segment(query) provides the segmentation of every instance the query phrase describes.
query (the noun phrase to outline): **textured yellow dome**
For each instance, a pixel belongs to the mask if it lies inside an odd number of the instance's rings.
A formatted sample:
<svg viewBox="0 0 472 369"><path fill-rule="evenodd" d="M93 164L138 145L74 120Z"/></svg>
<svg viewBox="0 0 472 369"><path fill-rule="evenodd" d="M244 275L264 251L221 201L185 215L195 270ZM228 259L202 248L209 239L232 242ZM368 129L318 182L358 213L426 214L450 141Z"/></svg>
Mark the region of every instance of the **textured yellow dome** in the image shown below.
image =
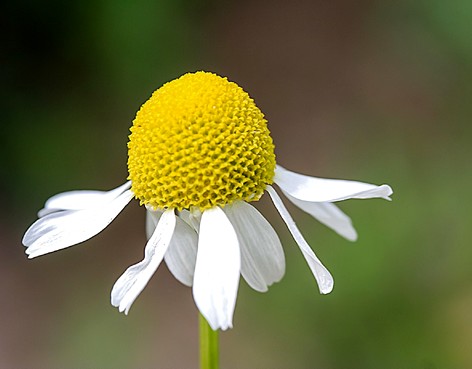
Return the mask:
<svg viewBox="0 0 472 369"><path fill-rule="evenodd" d="M129 178L132 182L132 190L141 203L162 209L170 208L183 209L197 208L203 210L216 206L223 206L237 200L253 201L259 199L268 184L273 182L275 166L274 146L264 116L247 93L236 84L212 73L204 72L186 74L164 85L153 93L151 97L139 110L134 120L128 145L128 162Z"/></svg>

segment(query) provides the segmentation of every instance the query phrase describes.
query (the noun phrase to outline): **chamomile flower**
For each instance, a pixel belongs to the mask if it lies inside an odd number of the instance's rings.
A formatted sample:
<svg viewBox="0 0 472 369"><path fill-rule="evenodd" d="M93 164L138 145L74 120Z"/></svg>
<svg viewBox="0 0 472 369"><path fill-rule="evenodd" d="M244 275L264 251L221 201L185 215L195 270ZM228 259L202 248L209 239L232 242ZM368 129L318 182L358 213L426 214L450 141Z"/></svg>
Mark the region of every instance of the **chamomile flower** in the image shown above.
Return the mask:
<svg viewBox="0 0 472 369"><path fill-rule="evenodd" d="M387 184L379 186L353 181L316 178L292 172L276 164L273 142L263 114L244 90L234 83L207 71L187 74L157 89L138 112L132 126L128 146L128 182L111 191L71 191L52 196L38 214L39 218L27 231L23 239L27 255L32 258L81 243L102 231L134 197L145 207L147 212L146 226L148 237L143 260L129 267L116 282L111 293L111 303L127 314L132 304L147 284L163 260L178 281L192 287L194 300L199 310L214 330L231 328L240 276L255 290L265 292L271 284L280 280L285 273L285 259L280 241L272 226L252 204L267 192L299 247L323 294L332 292L333 278L303 237L278 194L272 186L274 182L288 200L348 240L355 240L357 236L350 219L333 203L347 199L388 198L393 192Z"/></svg>

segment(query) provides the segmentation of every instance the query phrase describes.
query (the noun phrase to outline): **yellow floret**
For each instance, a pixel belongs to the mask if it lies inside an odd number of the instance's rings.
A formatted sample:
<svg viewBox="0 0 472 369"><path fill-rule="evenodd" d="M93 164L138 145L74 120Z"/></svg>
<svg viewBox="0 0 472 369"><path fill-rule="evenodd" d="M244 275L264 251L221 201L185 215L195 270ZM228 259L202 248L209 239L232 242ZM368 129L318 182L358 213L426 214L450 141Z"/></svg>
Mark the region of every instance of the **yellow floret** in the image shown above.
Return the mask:
<svg viewBox="0 0 472 369"><path fill-rule="evenodd" d="M259 199L268 184L273 182L275 166L274 146L264 116L247 93L236 84L212 73L204 72L188 73L164 85L153 93L151 97L139 110L134 120L128 145L129 152L128 162L129 178L132 182L132 190L141 203L160 209L175 208L180 210L194 208L203 210L216 206L223 206L237 200L254 201Z"/></svg>

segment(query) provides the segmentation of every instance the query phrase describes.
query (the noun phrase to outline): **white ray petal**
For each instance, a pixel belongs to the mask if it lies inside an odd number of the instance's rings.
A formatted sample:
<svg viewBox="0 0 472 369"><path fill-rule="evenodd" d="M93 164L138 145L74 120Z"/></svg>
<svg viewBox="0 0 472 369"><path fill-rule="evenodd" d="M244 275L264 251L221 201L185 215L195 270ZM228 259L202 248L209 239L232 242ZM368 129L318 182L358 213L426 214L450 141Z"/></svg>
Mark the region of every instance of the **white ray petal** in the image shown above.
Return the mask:
<svg viewBox="0 0 472 369"><path fill-rule="evenodd" d="M194 300L199 310L214 330L220 329L225 330L232 327L232 319L236 301L240 272L240 253L237 235L225 213L218 207L204 211L201 218L193 290Z"/></svg>
<svg viewBox="0 0 472 369"><path fill-rule="evenodd" d="M42 217L53 212L64 210L80 210L96 206L111 201L116 198L131 187L131 181L129 181L124 184L110 191L96 191L82 190L70 191L57 194L48 199L45 204L43 209L38 212L38 217Z"/></svg>
<svg viewBox="0 0 472 369"><path fill-rule="evenodd" d="M100 232L109 224L110 224L134 196L129 189L111 201L106 203L89 209L79 210L65 210L53 213L39 219L31 225L24 235L22 242L27 247L26 252L30 258L36 257L80 243L94 236Z"/></svg>
<svg viewBox="0 0 472 369"><path fill-rule="evenodd" d="M391 187L387 185L376 186L376 185L355 181L319 178L304 175L290 171L278 165L276 166L274 182L285 192L299 200L317 202L331 202L349 199L355 199L382 198L390 200L389 196L393 193Z"/></svg>
<svg viewBox="0 0 472 369"><path fill-rule="evenodd" d="M283 277L285 270L285 259L282 246L278 237L275 231L268 221L262 216L258 210L251 205L243 201L238 201L230 205L225 206L223 209L231 222L237 234L240 245L241 253L241 273L249 285L254 289L260 292L264 292L268 290L268 286L279 281Z"/></svg>
<svg viewBox="0 0 472 369"><path fill-rule="evenodd" d="M326 294L332 291L334 284L333 278L327 269L323 265L312 250L302 235L286 208L278 194L271 186L267 186L267 190L276 208L277 209L299 247L307 262L318 284L321 293Z"/></svg>
<svg viewBox="0 0 472 369"><path fill-rule="evenodd" d="M164 259L169 269L176 279L186 286L192 286L197 252L197 243L198 237L196 231L189 225L179 217L177 217L176 226L171 242ZM157 225L162 213L161 211L156 211L148 208L146 212L146 231L149 239Z"/></svg>
<svg viewBox="0 0 472 369"><path fill-rule="evenodd" d="M162 215L153 234L147 243L145 249L145 256L142 261L128 268L119 278L114 285L111 294L111 302L113 306L118 307L120 312L128 313L131 306L135 300L144 288L159 266L169 246L175 228L176 218L173 209L168 209Z"/></svg>
<svg viewBox="0 0 472 369"><path fill-rule="evenodd" d="M178 217L177 218L176 228L167 252L165 255L165 261L169 269L176 279L186 286L192 286L197 254L197 245L198 237L196 232L185 222Z"/></svg>
<svg viewBox="0 0 472 369"><path fill-rule="evenodd" d="M158 223L159 219L162 215L163 211L159 211L153 210L151 209L146 206L146 217L145 222L146 236L148 240L149 240L153 233Z"/></svg>
<svg viewBox="0 0 472 369"><path fill-rule="evenodd" d="M351 219L334 204L327 202L310 202L297 199L284 191L285 196L295 205L315 218L320 222L333 230L343 237L351 241L355 241L357 238L357 233L352 224Z"/></svg>
<svg viewBox="0 0 472 369"><path fill-rule="evenodd" d="M201 212L198 210L193 210L191 211L184 209L180 211L179 212L178 216L192 228L198 233L199 228L200 226Z"/></svg>
<svg viewBox="0 0 472 369"><path fill-rule="evenodd" d="M193 227L191 219L191 215L190 211L184 209L178 212L178 217L182 219L184 221L189 225Z"/></svg>

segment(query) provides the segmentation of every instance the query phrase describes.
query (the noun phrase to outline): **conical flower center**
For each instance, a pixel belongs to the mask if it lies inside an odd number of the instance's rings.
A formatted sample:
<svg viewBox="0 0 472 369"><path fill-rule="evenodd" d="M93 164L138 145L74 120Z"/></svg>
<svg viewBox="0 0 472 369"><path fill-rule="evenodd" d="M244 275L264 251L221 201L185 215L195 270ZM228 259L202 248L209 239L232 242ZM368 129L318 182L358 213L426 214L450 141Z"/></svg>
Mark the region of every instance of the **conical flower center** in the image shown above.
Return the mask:
<svg viewBox="0 0 472 369"><path fill-rule="evenodd" d="M204 210L218 205L222 206L238 200L253 201L259 199L267 185L273 182L275 166L274 146L263 115L246 92L236 84L214 74L205 72L198 72L185 75L164 85L153 93L150 99L139 110L131 128L128 159L129 178L132 182L132 191L142 204L148 204L155 208L164 208L189 209L194 207Z"/></svg>

